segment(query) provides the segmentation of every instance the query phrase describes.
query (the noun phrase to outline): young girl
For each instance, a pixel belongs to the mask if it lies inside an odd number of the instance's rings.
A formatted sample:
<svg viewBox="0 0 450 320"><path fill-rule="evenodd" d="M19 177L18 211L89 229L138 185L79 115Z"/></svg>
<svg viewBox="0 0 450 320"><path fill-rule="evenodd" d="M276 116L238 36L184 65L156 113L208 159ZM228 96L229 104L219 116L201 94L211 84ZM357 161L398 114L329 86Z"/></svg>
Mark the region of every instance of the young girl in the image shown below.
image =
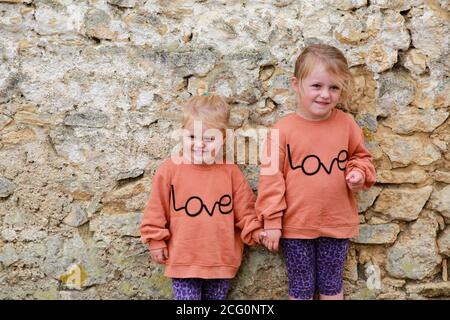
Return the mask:
<svg viewBox="0 0 450 320"><path fill-rule="evenodd" d="M353 192L370 187L375 183L375 171L371 156L365 147L363 133L351 116L335 108L338 103L346 104L349 97L352 79L345 56L336 48L326 45L313 45L306 48L297 59L292 83L297 99L297 111L278 121L273 128L279 132L279 148L270 151L271 142L270 137L267 143L267 151L272 159L279 161L278 172L271 175L260 175L256 208L258 216L263 222L266 235L262 243L270 250L277 250L280 237L289 279L289 298L294 299L312 299L315 292L319 291L321 299L343 299L342 276L350 237L357 236L359 229L359 221ZM272 164L262 164L261 169Z"/></svg>
<svg viewBox="0 0 450 320"><path fill-rule="evenodd" d="M235 276L241 263L244 243L251 245L259 241L259 235L262 231L262 224L257 220L254 208L255 196L237 165L223 163L222 153L216 151L222 148L223 137L229 118L229 106L220 96L204 94L190 98L184 105L183 129L183 155L167 159L158 170L153 179L151 193L141 225L141 241L149 245L151 258L158 263L165 264L165 276L172 278L173 293L176 300L196 300L205 299L222 300L226 298L231 279Z"/></svg>

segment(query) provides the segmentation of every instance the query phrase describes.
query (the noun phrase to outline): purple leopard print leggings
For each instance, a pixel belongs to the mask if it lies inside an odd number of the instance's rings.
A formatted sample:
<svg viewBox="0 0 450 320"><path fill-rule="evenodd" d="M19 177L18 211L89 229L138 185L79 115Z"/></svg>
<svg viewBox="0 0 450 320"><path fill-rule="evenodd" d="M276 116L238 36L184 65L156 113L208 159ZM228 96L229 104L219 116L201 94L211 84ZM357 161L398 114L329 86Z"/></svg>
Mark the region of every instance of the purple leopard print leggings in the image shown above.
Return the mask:
<svg viewBox="0 0 450 320"><path fill-rule="evenodd" d="M172 281L173 295L175 300L225 300L227 295L230 284L230 279L210 279L188 278L173 278Z"/></svg>
<svg viewBox="0 0 450 320"><path fill-rule="evenodd" d="M315 239L281 239L282 250L286 264L289 281L289 295L297 299L311 299L316 291L323 295L335 295L341 292L342 288L342 277L349 243L349 239L338 239L323 237Z"/></svg>

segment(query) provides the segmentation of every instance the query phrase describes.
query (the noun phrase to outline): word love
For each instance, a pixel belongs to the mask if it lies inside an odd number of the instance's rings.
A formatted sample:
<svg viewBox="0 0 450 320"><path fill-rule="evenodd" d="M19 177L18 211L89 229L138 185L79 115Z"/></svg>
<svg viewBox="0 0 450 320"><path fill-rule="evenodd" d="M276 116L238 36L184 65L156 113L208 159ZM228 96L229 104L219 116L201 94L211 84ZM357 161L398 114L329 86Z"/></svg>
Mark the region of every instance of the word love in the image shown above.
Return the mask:
<svg viewBox="0 0 450 320"><path fill-rule="evenodd" d="M171 185L171 193L173 202L173 206L175 211L179 211L184 210L187 215L191 217L194 217L200 214L204 209L209 216L214 216L213 215L217 205L218 209L221 214L228 214L234 209L231 205L232 201L231 200L231 196L226 194L222 196L219 200L215 202L211 210L206 206L201 198L197 196L193 196L188 199L183 207L176 208L175 190L173 185ZM197 208L197 211L193 210L191 211L192 207ZM225 210L227 206L231 206L229 210Z"/></svg>
<svg viewBox="0 0 450 320"><path fill-rule="evenodd" d="M348 152L345 150L341 150L337 156L331 162L331 163L328 169L325 164L321 162L320 158L313 154L308 156L304 158L300 165L294 166L292 162L292 158L291 153L290 146L291 145L287 144L288 157L290 166L292 170L301 169L305 175L309 176L314 175L319 172L321 168L329 175L331 174L335 161L339 170L345 171L345 164L348 159ZM308 166L308 169L304 168L309 159L310 163ZM341 163L343 165L341 168Z"/></svg>

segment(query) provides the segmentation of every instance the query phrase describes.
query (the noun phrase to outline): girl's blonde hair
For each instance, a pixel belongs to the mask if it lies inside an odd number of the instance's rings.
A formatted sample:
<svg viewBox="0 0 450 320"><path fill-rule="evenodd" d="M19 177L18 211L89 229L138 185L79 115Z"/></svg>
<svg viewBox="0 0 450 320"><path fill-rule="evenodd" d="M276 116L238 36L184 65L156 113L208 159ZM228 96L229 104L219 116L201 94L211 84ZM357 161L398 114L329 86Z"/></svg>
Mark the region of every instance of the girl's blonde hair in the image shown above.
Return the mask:
<svg viewBox="0 0 450 320"><path fill-rule="evenodd" d="M353 77L349 69L347 60L342 52L335 47L324 44L315 44L309 46L303 50L296 60L294 74L299 82L310 74L315 67L320 64L324 66L326 70L337 78L342 89L340 103L346 107L350 98L353 84Z"/></svg>
<svg viewBox="0 0 450 320"><path fill-rule="evenodd" d="M183 114L182 125L184 128L190 120L199 120L201 121L210 127L222 130L226 130L229 125L230 111L230 107L223 98L218 95L209 93L206 90L200 89L198 91L199 95L192 97L186 101L183 107Z"/></svg>

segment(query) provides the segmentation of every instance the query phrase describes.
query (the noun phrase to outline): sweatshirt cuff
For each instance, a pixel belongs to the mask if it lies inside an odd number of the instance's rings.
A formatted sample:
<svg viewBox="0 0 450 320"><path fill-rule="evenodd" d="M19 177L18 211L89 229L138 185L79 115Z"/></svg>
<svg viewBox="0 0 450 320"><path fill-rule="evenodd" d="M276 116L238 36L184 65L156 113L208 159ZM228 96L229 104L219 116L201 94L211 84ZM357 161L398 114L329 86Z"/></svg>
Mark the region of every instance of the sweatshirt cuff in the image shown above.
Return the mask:
<svg viewBox="0 0 450 320"><path fill-rule="evenodd" d="M264 220L264 229L282 229L282 218L280 217L281 218L277 218L269 220Z"/></svg>
<svg viewBox="0 0 450 320"><path fill-rule="evenodd" d="M148 244L150 250L153 250L167 247L166 242L163 240L150 240L150 242Z"/></svg>
<svg viewBox="0 0 450 320"><path fill-rule="evenodd" d="M252 243L251 243L248 245L260 244L259 234L263 231L263 228L259 228L254 230L253 229L251 236L252 234Z"/></svg>
<svg viewBox="0 0 450 320"><path fill-rule="evenodd" d="M364 171L365 170L360 169L356 167L351 170L356 171L358 171L362 174L364 182L366 179L366 175Z"/></svg>

